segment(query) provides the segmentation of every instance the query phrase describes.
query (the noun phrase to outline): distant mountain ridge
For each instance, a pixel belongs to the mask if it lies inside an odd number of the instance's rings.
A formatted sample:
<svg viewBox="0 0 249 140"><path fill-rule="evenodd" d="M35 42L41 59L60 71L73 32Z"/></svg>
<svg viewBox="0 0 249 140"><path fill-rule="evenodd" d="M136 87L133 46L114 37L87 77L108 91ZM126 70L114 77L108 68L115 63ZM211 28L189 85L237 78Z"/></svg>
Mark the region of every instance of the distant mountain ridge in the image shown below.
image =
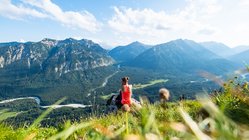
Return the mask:
<svg viewBox="0 0 249 140"><path fill-rule="evenodd" d="M224 57L228 57L226 56L232 55L230 54L234 52L231 52L232 49L226 45L222 43L211 41L209 42L204 42L200 43L200 44L210 51L218 55Z"/></svg>
<svg viewBox="0 0 249 140"><path fill-rule="evenodd" d="M245 51L249 50L249 45L239 45L241 46L237 46L233 48L232 47L232 51L234 52L234 55L241 53Z"/></svg>
<svg viewBox="0 0 249 140"><path fill-rule="evenodd" d="M221 57L206 49L201 45L195 42L190 40L185 40L180 39L172 41L167 43L156 45L137 56L136 58L128 63L129 66L139 67L147 69L152 69L167 72L174 73L179 73L183 72L195 74L194 73L199 70L205 70L216 73L222 73L229 70L234 68L233 63Z"/></svg>
<svg viewBox="0 0 249 140"><path fill-rule="evenodd" d="M146 45L141 43L137 41L132 43L131 43L125 46L120 46L116 47L110 51L109 50L109 55L114 58L117 62L125 62L129 61L133 59L141 53L148 49L149 49L150 45Z"/></svg>
<svg viewBox="0 0 249 140"><path fill-rule="evenodd" d="M53 72L59 72L60 74L69 72L69 71L90 69L103 66L107 66L112 65L114 61L107 53L107 51L97 44L89 40L84 39L80 40L76 40L72 38L70 38L63 40L57 40L46 38L38 42L34 42L20 43L16 42L6 43L0 43L0 68L23 69L28 69L41 70Z"/></svg>
<svg viewBox="0 0 249 140"><path fill-rule="evenodd" d="M245 50L247 51L244 51L240 53L234 55L228 58L230 59L230 60L235 62L245 67L244 65L247 64L249 64L249 50Z"/></svg>
<svg viewBox="0 0 249 140"><path fill-rule="evenodd" d="M216 54L225 58L228 58L234 55L238 54L247 50L249 50L249 46L244 45L233 47L235 48L230 48L230 47L224 44L219 42L210 41L208 42L201 42L200 44L206 48L207 49L211 51Z"/></svg>
<svg viewBox="0 0 249 140"><path fill-rule="evenodd" d="M211 42L197 43L193 41L180 39L153 46L143 44L139 42L134 42L124 46L120 46L116 47L109 52L90 40L84 39L80 40L76 40L72 38L68 38L64 40L57 40L46 38L38 42L32 42L20 43L16 42L4 43L0 43L0 68L14 69L21 70L30 69L34 72L41 71L52 72L62 74L72 71L86 70L104 66L109 66L114 64L116 59L116 63L122 63L127 66L158 70L160 71L183 72L193 72L193 70L210 70L214 72L221 72L225 69L232 69L235 67L232 62L223 58L220 54L223 52L232 50L229 47L221 43Z"/></svg>

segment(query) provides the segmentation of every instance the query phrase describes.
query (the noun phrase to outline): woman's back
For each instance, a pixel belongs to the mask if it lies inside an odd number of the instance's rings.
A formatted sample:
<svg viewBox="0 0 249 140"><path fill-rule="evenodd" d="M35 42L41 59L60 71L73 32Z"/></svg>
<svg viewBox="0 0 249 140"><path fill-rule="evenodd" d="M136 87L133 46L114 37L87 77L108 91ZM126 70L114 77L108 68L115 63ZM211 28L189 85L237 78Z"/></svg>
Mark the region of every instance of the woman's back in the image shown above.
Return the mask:
<svg viewBox="0 0 249 140"><path fill-rule="evenodd" d="M122 102L122 104L126 104L131 105L131 86L127 85L123 85L122 96L121 104Z"/></svg>

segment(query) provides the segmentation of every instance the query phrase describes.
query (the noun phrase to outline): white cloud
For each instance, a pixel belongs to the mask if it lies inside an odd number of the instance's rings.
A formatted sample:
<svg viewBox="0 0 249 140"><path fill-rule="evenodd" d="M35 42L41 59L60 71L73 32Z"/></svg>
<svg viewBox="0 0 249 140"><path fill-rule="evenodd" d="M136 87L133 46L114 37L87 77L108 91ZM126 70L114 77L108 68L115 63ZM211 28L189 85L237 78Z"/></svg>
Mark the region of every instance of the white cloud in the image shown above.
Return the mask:
<svg viewBox="0 0 249 140"><path fill-rule="evenodd" d="M94 15L93 15L87 11L78 12L70 11L63 11L59 6L55 4L50 0L22 0L22 3L18 5L14 5L11 1L12 0L1 0L0 3L0 15L13 19L25 19L26 17L47 18L60 22L62 25L76 29L81 29L86 30L91 32L95 32L99 30L100 30L101 23L97 21L97 20Z"/></svg>
<svg viewBox="0 0 249 140"><path fill-rule="evenodd" d="M170 21L168 16L163 12L157 13L152 10L153 9L134 10L130 8L126 9L127 8L122 8L114 7L115 13L114 17L110 20L109 19L108 24L115 30L121 32L127 33L146 34L150 34L150 32L157 32L161 30L168 29L170 30L170 23L168 22L173 22L175 21Z"/></svg>
<svg viewBox="0 0 249 140"><path fill-rule="evenodd" d="M223 6L219 5L218 0L186 0L188 3L188 4L185 8L180 11L180 16L182 16L186 18L195 19L202 19L209 18L218 13L222 8L222 7Z"/></svg>
<svg viewBox="0 0 249 140"><path fill-rule="evenodd" d="M115 12L113 17L108 21L108 25L118 34L121 36L129 36L138 40L142 40L148 43L153 43L160 42L172 39L181 38L187 38L197 36L203 36L210 35L214 34L219 31L219 30L212 26L207 22L213 15L221 10L221 8L216 2L216 0L207 1L205 0L188 0L188 5L183 9L177 10L170 14L165 12L166 11L161 11L157 12L151 9L136 9L121 7L114 7Z"/></svg>
<svg viewBox="0 0 249 140"><path fill-rule="evenodd" d="M249 5L249 1L247 0L239 0L240 7L241 6L243 6L248 7Z"/></svg>
<svg viewBox="0 0 249 140"><path fill-rule="evenodd" d="M31 8L25 7L22 5L21 4L17 5L13 5L11 2L11 0L0 0L0 15L8 18L21 20L22 19L28 16L42 18L46 18L47 16L47 15Z"/></svg>
<svg viewBox="0 0 249 140"><path fill-rule="evenodd" d="M68 11L63 11L59 6L55 4L50 0L39 0L41 1L33 0L25 0L24 2L31 5L39 8L45 12L47 14L51 16L51 19L57 20L58 21L64 25L67 26L75 28L75 27L78 28L90 31L90 32L94 32L99 30L100 28L100 24L94 16L95 15L93 15L87 11L80 12Z"/></svg>

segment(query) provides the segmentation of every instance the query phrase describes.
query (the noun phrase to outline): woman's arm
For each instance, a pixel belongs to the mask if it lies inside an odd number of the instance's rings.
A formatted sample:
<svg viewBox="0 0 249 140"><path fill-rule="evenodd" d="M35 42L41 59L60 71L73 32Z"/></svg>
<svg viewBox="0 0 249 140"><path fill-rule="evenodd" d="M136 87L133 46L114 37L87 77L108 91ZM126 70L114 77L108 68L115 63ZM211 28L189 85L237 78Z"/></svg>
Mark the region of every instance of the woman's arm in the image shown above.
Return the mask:
<svg viewBox="0 0 249 140"><path fill-rule="evenodd" d="M125 85L121 85L121 91L124 92L125 92L126 88L125 89Z"/></svg>
<svg viewBox="0 0 249 140"><path fill-rule="evenodd" d="M132 96L132 85L129 85L130 95L130 99Z"/></svg>

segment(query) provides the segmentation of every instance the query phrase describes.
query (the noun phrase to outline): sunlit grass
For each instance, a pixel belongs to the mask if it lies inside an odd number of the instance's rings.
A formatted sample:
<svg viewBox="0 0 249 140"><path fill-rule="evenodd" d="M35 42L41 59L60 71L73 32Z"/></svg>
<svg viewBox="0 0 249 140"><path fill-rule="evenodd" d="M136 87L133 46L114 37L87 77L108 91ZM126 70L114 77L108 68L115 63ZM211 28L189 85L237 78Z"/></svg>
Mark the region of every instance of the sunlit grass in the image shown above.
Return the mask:
<svg viewBox="0 0 249 140"><path fill-rule="evenodd" d="M163 83L167 82L169 80L167 79L159 79L151 81L149 83L145 84L135 84L133 85L133 89L140 89L148 87L156 84Z"/></svg>
<svg viewBox="0 0 249 140"><path fill-rule="evenodd" d="M0 110L0 120L2 121L0 124L0 139L23 139L27 140L36 139L47 139L51 140L60 139L94 139L133 139L158 140L167 139L212 140L220 139L223 140L236 140L238 139L245 140L249 139L249 91L245 81L241 82L236 76L235 78L223 83L224 86L222 91L216 92L212 96L200 97L196 100L185 100L177 102L157 102L151 105L147 100L142 100L143 106L141 110L134 110L128 113L120 111L108 114L89 117L78 122L71 123L69 120L65 123L63 128L48 127L46 128L40 126L40 122L51 112L53 108L47 110L35 120L33 124L19 128L14 128L9 125L4 123L5 118L14 117L17 113L6 110ZM155 84L159 82L167 82L162 80L151 82L150 84ZM59 104L65 99L63 99L54 104Z"/></svg>
<svg viewBox="0 0 249 140"><path fill-rule="evenodd" d="M4 109L0 110L0 122L8 118L17 116L19 113L15 112L9 112L9 110L7 109Z"/></svg>
<svg viewBox="0 0 249 140"><path fill-rule="evenodd" d="M40 121L35 121L31 127L14 129L7 125L0 125L0 132L5 132L5 134L0 137L0 139L48 139L52 140L55 139L124 139L128 138L151 139L172 139L170 138L180 139L246 139L246 133L248 133L248 129L243 126L243 133L239 125L235 123L221 112L217 106L209 99L202 99L198 101L184 101L176 103L168 103L144 104L142 109L136 112L124 113L121 111L98 117L88 118L78 123L73 123L67 122L63 129L52 128L43 128L38 125ZM201 108L203 108L211 115L203 120L197 120Z"/></svg>
<svg viewBox="0 0 249 140"><path fill-rule="evenodd" d="M141 89L151 86L162 83L168 82L168 79L156 79L158 80L153 80L146 84L133 84L132 89L134 90ZM109 99L112 95L118 94L116 93L110 93L112 94L102 95L100 97L101 99L105 100Z"/></svg>

